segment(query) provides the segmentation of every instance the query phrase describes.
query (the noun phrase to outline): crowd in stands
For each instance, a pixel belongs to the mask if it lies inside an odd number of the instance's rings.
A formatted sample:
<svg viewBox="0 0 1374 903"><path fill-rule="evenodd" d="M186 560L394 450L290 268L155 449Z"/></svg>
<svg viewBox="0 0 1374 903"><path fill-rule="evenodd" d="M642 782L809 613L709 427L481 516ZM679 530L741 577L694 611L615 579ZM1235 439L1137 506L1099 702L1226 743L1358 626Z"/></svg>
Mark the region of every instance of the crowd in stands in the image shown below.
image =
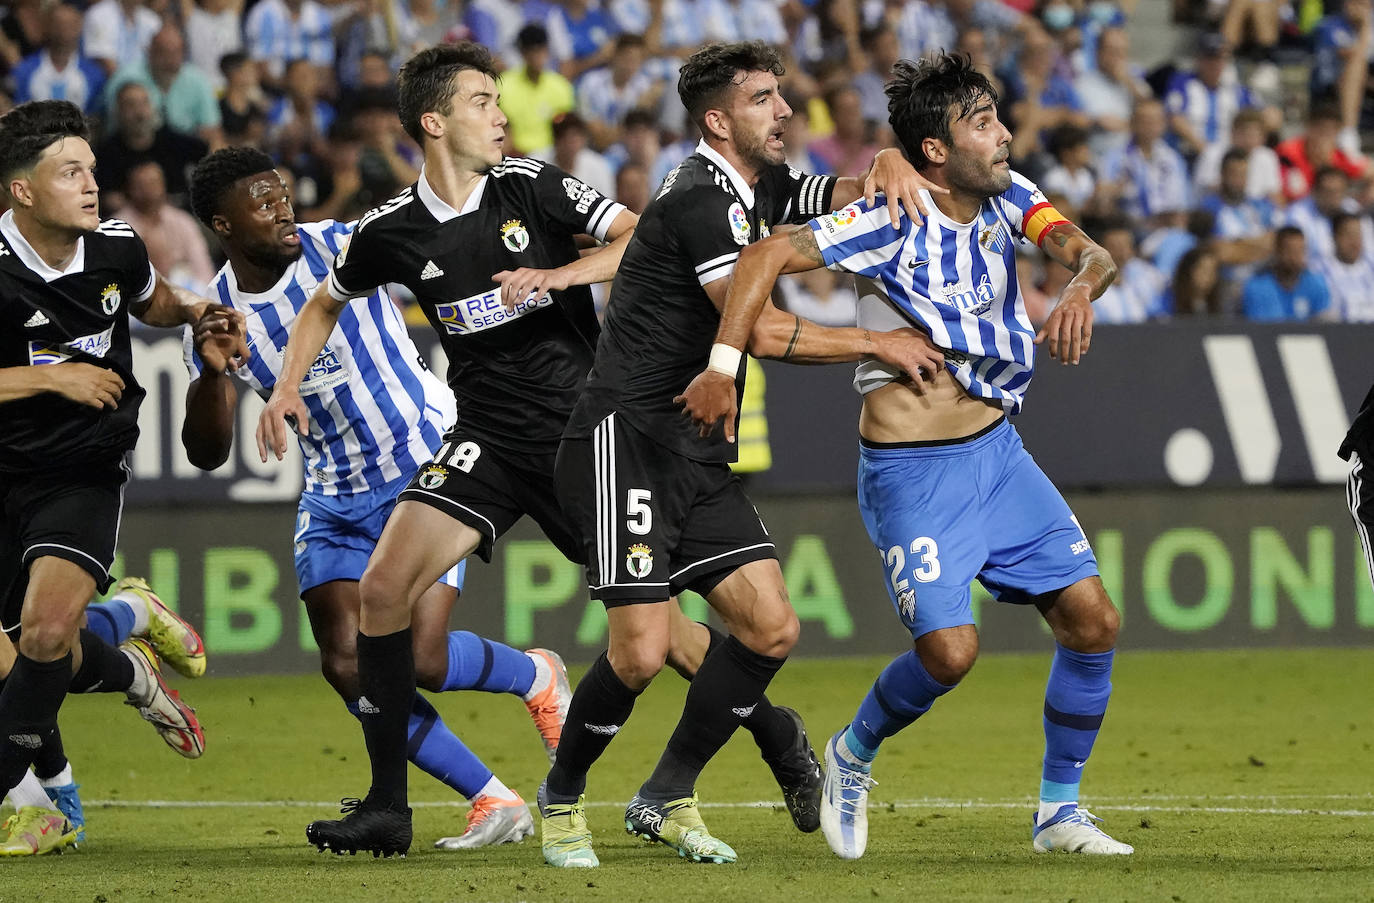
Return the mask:
<svg viewBox="0 0 1374 903"><path fill-rule="evenodd" d="M95 0L10 0L0 22L0 109L31 99L60 98L78 103L93 119L103 211L135 224L159 269L181 284L202 289L212 273L212 246L184 210L188 171L209 148L248 143L269 151L293 183L298 219L354 218L417 178L421 157L395 117L394 73L411 52L442 40L472 39L491 47L500 59L510 152L553 162L640 212L665 176L697 143L674 89L682 57L709 40L761 39L781 48L786 59L785 96L793 112L786 136L790 163L803 171L860 175L880 148L892 144L883 86L893 62L943 49L966 53L999 89L1001 118L1014 130L1013 166L1041 185L1054 204L1112 252L1123 275L1096 305L1098 323L1204 316L1276 320L1374 321L1374 179L1360 136L1374 133L1369 71L1374 52L1371 0L1175 0L1173 29L1184 52L1147 72L1131 56L1135 0ZM821 323L852 322L856 297L851 282L823 270L785 282L780 302ZM1032 321L1042 321L1070 274L1031 250L1022 257L1021 281Z"/></svg>

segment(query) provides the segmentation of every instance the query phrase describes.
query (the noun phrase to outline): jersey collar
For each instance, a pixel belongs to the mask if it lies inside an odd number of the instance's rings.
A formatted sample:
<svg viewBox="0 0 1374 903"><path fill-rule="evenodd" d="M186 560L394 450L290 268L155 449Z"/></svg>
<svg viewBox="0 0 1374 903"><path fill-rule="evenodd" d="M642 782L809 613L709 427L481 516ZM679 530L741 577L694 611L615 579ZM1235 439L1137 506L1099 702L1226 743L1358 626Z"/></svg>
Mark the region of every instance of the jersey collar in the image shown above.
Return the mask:
<svg viewBox="0 0 1374 903"><path fill-rule="evenodd" d="M696 148L696 152L707 159L717 168L727 175L731 182L737 195L746 207L752 209L754 205L754 190L740 173L718 152L712 148L702 138Z"/></svg>
<svg viewBox="0 0 1374 903"><path fill-rule="evenodd" d="M480 204L489 176L484 175L468 197L461 210L456 210L438 196L428 182L423 165L417 184L416 194L430 214L441 224L458 217L475 211Z"/></svg>
<svg viewBox="0 0 1374 903"><path fill-rule="evenodd" d="M64 270L59 270L48 265L33 248L17 227L12 210L7 210L0 217L0 232L21 262L46 282L50 283L65 276L84 271L84 236L78 238L76 252Z"/></svg>

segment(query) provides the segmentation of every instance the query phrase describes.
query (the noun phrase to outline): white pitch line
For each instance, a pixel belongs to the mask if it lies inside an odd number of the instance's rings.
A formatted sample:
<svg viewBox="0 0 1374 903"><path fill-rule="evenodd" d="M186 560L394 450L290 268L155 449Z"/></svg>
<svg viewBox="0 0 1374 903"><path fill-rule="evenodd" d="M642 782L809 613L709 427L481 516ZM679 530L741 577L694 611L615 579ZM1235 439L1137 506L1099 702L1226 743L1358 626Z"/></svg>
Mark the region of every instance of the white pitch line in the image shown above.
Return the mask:
<svg viewBox="0 0 1374 903"><path fill-rule="evenodd" d="M1374 809L1335 809L1288 807L1259 807L1206 805L1210 800L1242 798L1260 800L1275 799L1269 796L1241 797L1173 797L1174 800L1194 800L1190 805L1166 805L1134 803L1089 802L1092 809L1106 811L1344 817L1374 817ZM331 801L270 800L266 801L154 800L90 800L85 804L92 807L137 808L240 809L295 808L334 809L338 803ZM979 800L940 798L918 799L874 802L873 809L1021 809L1033 806L1030 800ZM782 805L774 801L706 802L700 804L701 808L723 809L776 808ZM412 808L466 808L467 802L411 802ZM624 802L587 802L589 808L624 808ZM1352 798L1367 799L1371 797L1336 795L1295 798L1315 800Z"/></svg>

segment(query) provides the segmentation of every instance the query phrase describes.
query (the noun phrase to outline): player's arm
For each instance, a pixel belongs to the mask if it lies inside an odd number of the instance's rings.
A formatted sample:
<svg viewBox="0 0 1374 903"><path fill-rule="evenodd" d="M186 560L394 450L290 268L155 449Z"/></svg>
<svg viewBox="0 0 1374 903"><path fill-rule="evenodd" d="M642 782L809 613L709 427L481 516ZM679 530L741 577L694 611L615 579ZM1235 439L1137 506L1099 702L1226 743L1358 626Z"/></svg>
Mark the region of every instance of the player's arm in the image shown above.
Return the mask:
<svg viewBox="0 0 1374 903"><path fill-rule="evenodd" d="M948 189L933 183L916 171L898 148L886 148L878 152L866 173L859 177L843 177L836 180L832 196L829 212L837 211L862 197L872 206L877 193L882 192L888 199L888 209L893 227L898 228L901 212L904 208L912 222L921 222L928 213L919 191L923 189L931 193L948 194Z"/></svg>
<svg viewBox="0 0 1374 903"><path fill-rule="evenodd" d="M299 387L311 364L316 359L347 305L347 298L335 298L331 279L321 284L298 313L291 328L281 367L268 402L261 414L256 431L257 450L262 461L267 462L269 448L281 461L286 453L288 437L286 417L294 417L296 431L302 436L308 436L309 414L299 393Z"/></svg>
<svg viewBox="0 0 1374 903"><path fill-rule="evenodd" d="M1047 341L1050 355L1065 364L1077 364L1090 345L1093 317L1092 304L1116 278L1118 269L1110 254L1070 221L1062 220L1047 227L1039 242L1044 251L1052 258L1076 273L1061 292L1058 302L1033 340L1037 344Z"/></svg>
<svg viewBox="0 0 1374 903"><path fill-rule="evenodd" d="M239 340L238 347L243 361L247 361L248 355L242 314L232 308L217 304L166 281L161 275L155 273L153 290L145 299L129 304L129 313L147 325L157 327L193 326L208 315L212 316L216 325L227 333L236 335Z"/></svg>
<svg viewBox="0 0 1374 903"><path fill-rule="evenodd" d="M222 333L214 329L212 322L203 317L192 329L191 344L201 364L199 375L191 382L187 393L181 441L192 464L203 470L213 470L226 462L231 450L238 393L229 374L230 351Z"/></svg>
<svg viewBox="0 0 1374 903"><path fill-rule="evenodd" d="M606 234L610 242L606 246L581 255L578 260L553 269L522 268L512 271L502 271L493 275L493 281L502 286L502 304L510 311L533 294L537 302L552 290L562 291L571 286L586 285L610 281L617 272L625 250L633 235L639 216L625 208L617 214Z"/></svg>
<svg viewBox="0 0 1374 903"><path fill-rule="evenodd" d="M704 289L723 316L706 372L699 374L675 402L681 403L707 436L719 419L724 418L726 439L732 441L737 399L735 383L744 348L756 357L782 360L798 364L821 364L854 361L871 355L910 374L915 391L923 391L922 379L931 379L943 366L943 353L919 330L907 329L876 333L859 327L827 328L777 309L768 298L778 275L817 269L825 264L811 228L802 227L751 244L741 251L732 276L707 284Z"/></svg>
<svg viewBox="0 0 1374 903"><path fill-rule="evenodd" d="M72 401L99 409L106 408L113 410L117 407L125 385L121 377L113 371L96 365L82 362L65 362L56 364L34 365L0 368L0 403L27 398L50 392L58 394Z"/></svg>

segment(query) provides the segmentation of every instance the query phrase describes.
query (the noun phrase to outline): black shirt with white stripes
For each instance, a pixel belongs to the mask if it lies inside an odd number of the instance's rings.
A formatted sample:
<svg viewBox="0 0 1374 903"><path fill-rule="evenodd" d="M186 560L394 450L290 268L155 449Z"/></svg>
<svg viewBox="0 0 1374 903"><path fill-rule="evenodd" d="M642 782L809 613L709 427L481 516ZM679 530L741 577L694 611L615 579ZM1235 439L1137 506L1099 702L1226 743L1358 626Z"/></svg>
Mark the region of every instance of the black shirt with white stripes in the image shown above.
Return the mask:
<svg viewBox="0 0 1374 903"><path fill-rule="evenodd" d="M79 464L116 461L135 446L138 435L138 410L146 393L134 376L129 327L129 305L146 300L153 292L156 279L143 242L126 222L108 219L78 240L76 254L63 270L54 269L43 260L21 234L10 211L0 217L0 367L41 366L72 362L90 364L117 372L125 384L118 406L112 411L79 404L51 392L0 404L0 473L38 474Z"/></svg>
<svg viewBox="0 0 1374 903"><path fill-rule="evenodd" d="M802 222L829 211L835 178L804 175L785 165L767 168L752 189L724 158L702 143L694 154L672 171L642 216L615 279L600 342L586 390L569 423L567 437L587 437L606 416L614 411L648 437L691 459L708 462L733 462L738 448L724 441L721 429L707 439L699 438L697 427L673 401L705 367L721 319L703 286L732 274L741 247L768 235L773 225ZM742 397L744 382L742 368L737 383Z"/></svg>
<svg viewBox="0 0 1374 903"><path fill-rule="evenodd" d="M449 362L448 382L457 400L458 428L502 448L553 453L589 369L599 330L589 288L576 286L506 312L493 274L523 267L554 268L578 259L575 234L588 234L602 240L623 207L557 167L533 159L507 158L485 176L459 212L436 196L425 177L361 218L346 249L336 257L327 287L338 301L367 294L382 284L399 283L411 290L439 337Z"/></svg>
<svg viewBox="0 0 1374 903"><path fill-rule="evenodd" d="M1374 465L1374 388L1372 386L1339 449L1339 456L1348 461L1352 452L1358 454L1360 463L1366 466Z"/></svg>

